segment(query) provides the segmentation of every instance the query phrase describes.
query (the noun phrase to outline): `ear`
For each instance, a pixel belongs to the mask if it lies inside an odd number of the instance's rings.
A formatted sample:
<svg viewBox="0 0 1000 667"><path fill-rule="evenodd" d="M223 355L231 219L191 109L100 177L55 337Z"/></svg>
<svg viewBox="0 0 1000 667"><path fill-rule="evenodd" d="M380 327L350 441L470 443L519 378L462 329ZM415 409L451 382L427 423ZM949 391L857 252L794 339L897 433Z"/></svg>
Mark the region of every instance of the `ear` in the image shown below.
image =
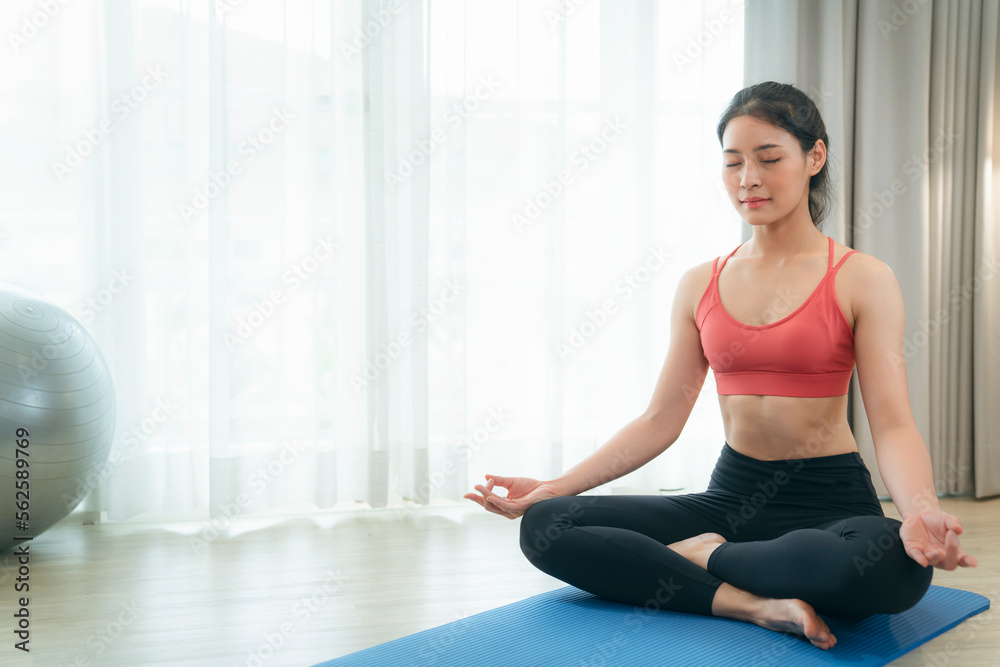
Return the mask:
<svg viewBox="0 0 1000 667"><path fill-rule="evenodd" d="M826 161L827 153L825 144L822 139L817 139L814 144L813 148L807 153L807 158L808 172L810 176L817 174L823 167Z"/></svg>

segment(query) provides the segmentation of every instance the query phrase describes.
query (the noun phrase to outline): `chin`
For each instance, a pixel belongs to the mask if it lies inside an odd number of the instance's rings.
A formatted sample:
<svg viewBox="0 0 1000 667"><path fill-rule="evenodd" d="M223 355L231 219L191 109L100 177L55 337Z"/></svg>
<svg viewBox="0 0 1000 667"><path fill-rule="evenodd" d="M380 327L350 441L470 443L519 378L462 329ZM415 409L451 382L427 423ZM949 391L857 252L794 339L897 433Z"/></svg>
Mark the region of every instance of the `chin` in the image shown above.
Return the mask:
<svg viewBox="0 0 1000 667"><path fill-rule="evenodd" d="M776 218L769 216L753 215L751 211L749 216L747 211L743 210L741 206L737 211L738 214L743 221L749 225L754 226L764 226L775 222Z"/></svg>
<svg viewBox="0 0 1000 667"><path fill-rule="evenodd" d="M790 212L776 212L772 210L765 213L761 211L746 210L741 206L736 210L743 221L749 225L755 227L760 227L770 225L786 218Z"/></svg>

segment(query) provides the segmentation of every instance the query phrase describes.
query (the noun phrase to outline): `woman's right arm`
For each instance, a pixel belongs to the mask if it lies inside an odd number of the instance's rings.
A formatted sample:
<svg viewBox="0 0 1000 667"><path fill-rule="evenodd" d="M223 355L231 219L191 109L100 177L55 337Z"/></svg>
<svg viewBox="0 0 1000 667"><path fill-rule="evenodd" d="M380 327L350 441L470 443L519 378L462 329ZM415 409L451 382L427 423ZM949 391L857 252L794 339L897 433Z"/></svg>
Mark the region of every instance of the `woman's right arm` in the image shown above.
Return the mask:
<svg viewBox="0 0 1000 667"><path fill-rule="evenodd" d="M475 486L483 498L477 502L491 511L513 518L521 514L542 495L547 496L577 495L625 475L641 467L663 452L678 439L702 388L709 365L703 354L698 330L695 324L695 310L711 275L711 262L689 269L679 281L671 311L671 336L668 351L650 402L644 413L624 426L607 442L578 464L554 480L542 482L525 478L504 478L488 474L489 486ZM492 493L494 483L509 490L506 498ZM506 484L519 479L517 491Z"/></svg>

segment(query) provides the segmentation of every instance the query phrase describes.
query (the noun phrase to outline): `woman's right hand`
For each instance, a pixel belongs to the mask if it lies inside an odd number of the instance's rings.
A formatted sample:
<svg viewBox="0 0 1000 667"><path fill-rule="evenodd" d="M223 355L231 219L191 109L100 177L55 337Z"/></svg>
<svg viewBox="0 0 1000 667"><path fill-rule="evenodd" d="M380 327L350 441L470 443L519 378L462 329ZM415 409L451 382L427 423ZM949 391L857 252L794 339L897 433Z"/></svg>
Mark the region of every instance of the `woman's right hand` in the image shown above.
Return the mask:
<svg viewBox="0 0 1000 667"><path fill-rule="evenodd" d="M513 519L519 517L531 506L543 500L561 495L549 483L526 477L503 477L492 475L486 475L487 485L478 485L474 487L481 495L474 493L467 493L462 497L475 501L489 511ZM495 486L507 489L506 498L492 492Z"/></svg>

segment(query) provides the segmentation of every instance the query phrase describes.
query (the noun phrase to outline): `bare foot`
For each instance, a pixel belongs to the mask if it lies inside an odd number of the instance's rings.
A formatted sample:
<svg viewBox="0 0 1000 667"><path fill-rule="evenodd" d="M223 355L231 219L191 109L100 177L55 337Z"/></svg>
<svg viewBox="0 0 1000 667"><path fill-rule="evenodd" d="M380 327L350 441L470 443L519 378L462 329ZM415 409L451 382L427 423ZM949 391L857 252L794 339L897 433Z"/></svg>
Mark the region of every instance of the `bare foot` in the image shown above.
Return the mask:
<svg viewBox="0 0 1000 667"><path fill-rule="evenodd" d="M721 535L714 533L704 533L666 546L706 570L710 555L718 546L726 541Z"/></svg>
<svg viewBox="0 0 1000 667"><path fill-rule="evenodd" d="M805 638L819 648L826 650L836 645L836 639L825 623L808 603L798 599L779 599L763 598L735 587L724 582L717 591L712 603L712 615L736 619L753 623L767 629L793 634Z"/></svg>
<svg viewBox="0 0 1000 667"><path fill-rule="evenodd" d="M713 615L751 622L764 628L803 637L819 648L827 650L833 647L837 640L826 624L816 613L812 606L800 599L776 599L760 597L723 582L713 598L712 609ZM704 533L666 546L706 570L708 561L715 549L726 541L721 535L714 533Z"/></svg>
<svg viewBox="0 0 1000 667"><path fill-rule="evenodd" d="M817 647L826 650L833 647L836 643L836 639L826 624L815 612L811 605L801 600L795 599L764 599L761 612L753 621L762 627L769 629L793 634L804 637Z"/></svg>

